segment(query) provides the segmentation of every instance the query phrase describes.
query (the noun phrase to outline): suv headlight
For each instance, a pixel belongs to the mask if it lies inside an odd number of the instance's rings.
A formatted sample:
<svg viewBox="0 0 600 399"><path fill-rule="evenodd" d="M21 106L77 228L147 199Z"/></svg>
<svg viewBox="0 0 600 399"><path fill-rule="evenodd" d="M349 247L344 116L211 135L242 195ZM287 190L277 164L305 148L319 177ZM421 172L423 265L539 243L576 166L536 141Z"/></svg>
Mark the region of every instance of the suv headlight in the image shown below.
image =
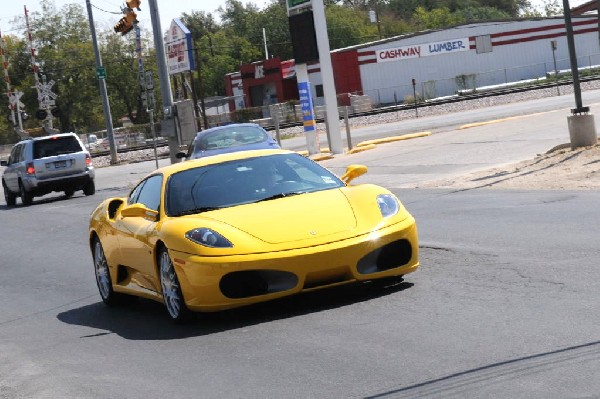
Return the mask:
<svg viewBox="0 0 600 399"><path fill-rule="evenodd" d="M216 248L228 248L233 247L233 244L219 233L211 229L207 228L198 228L193 230L188 231L185 235L185 237L194 242L207 247Z"/></svg>
<svg viewBox="0 0 600 399"><path fill-rule="evenodd" d="M377 203L379 207L381 213L384 218L395 215L400 210L400 206L399 202L395 196L391 194L381 194L377 196Z"/></svg>

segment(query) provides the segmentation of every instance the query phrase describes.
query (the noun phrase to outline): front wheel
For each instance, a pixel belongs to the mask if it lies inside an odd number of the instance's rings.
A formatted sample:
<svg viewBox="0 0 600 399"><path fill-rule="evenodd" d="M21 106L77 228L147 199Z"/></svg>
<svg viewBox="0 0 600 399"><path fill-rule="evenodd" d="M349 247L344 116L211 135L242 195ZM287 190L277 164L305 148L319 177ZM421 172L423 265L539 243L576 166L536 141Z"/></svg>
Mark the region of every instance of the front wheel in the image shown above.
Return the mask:
<svg viewBox="0 0 600 399"><path fill-rule="evenodd" d="M179 281L176 274L173 264L166 248L163 247L159 253L159 269L162 292L164 304L166 308L167 313L171 320L177 323L184 322L190 317L191 313L187 307L184 300Z"/></svg>
<svg viewBox="0 0 600 399"><path fill-rule="evenodd" d="M103 302L108 305L112 306L120 302L121 298L121 294L115 293L113 290L109 267L102 246L98 237L95 237L92 245L92 252L95 272L96 280L100 295Z"/></svg>

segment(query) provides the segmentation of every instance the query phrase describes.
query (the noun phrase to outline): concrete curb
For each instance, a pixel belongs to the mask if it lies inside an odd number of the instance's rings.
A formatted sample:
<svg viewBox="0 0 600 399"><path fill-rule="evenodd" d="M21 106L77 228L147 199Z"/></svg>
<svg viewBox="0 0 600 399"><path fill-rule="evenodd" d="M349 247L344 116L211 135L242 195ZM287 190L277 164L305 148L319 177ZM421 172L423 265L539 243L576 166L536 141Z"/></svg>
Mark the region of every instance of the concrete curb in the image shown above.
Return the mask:
<svg viewBox="0 0 600 399"><path fill-rule="evenodd" d="M358 146L352 149L347 151L346 154L353 154L376 148L378 146L377 145L373 143L371 144L366 144Z"/></svg>
<svg viewBox="0 0 600 399"><path fill-rule="evenodd" d="M404 140L428 136L432 134L429 130L422 132L407 134L399 136L394 136L378 139L370 140L358 143L356 147L360 147L367 146L373 144L380 144Z"/></svg>
<svg viewBox="0 0 600 399"><path fill-rule="evenodd" d="M412 133L399 136L395 136L378 139L370 140L358 143L354 148L345 152L346 155L353 154L376 148L378 144L388 143L393 142L428 136L432 134L429 130L424 132ZM321 149L321 153L310 156L311 159L315 161L320 161L334 158L334 155L330 153L330 148L325 147ZM308 152L306 149L301 151L296 151L297 153L306 157L309 157Z"/></svg>

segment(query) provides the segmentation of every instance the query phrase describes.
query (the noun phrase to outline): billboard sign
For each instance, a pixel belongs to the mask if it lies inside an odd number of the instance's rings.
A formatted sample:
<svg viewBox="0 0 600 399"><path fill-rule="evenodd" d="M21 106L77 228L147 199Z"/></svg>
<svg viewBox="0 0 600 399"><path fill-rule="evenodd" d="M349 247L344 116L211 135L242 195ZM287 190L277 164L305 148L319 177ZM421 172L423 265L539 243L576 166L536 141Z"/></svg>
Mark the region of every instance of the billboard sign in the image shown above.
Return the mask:
<svg viewBox="0 0 600 399"><path fill-rule="evenodd" d="M165 38L165 45L166 49L168 73L171 75L187 71L190 71L194 69L193 46L191 35L191 33L178 18L173 19Z"/></svg>

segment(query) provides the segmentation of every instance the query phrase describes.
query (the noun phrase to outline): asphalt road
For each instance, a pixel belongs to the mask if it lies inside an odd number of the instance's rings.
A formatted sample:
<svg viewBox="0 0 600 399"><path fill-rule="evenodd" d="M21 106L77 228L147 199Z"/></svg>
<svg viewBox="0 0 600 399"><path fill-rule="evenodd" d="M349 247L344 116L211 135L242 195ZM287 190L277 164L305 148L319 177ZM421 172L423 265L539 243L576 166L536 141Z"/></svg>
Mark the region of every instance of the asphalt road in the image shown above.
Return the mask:
<svg viewBox="0 0 600 399"><path fill-rule="evenodd" d="M539 149L565 142L566 117L557 111L517 122L513 120L464 130L445 129L425 138L391 144L347 158L343 155L327 162L336 171L349 163L366 163L371 171L360 180L389 185L418 220L422 267L403 282L382 287L365 284L311 293L251 307L197 317L189 326L170 325L160 304L140 299L114 310L102 305L95 284L87 236L88 215L102 198L126 194L129 186L153 168L153 162L99 169L97 194L88 198L78 193L70 200L54 194L35 200L33 206L8 208L0 203L0 398L326 398L484 398L567 398L600 396L600 314L596 311L600 282L598 236L600 192L470 190L456 191L414 189L420 182L534 154ZM548 123L543 135L534 135L543 123ZM523 128L518 134L510 123Z"/></svg>

